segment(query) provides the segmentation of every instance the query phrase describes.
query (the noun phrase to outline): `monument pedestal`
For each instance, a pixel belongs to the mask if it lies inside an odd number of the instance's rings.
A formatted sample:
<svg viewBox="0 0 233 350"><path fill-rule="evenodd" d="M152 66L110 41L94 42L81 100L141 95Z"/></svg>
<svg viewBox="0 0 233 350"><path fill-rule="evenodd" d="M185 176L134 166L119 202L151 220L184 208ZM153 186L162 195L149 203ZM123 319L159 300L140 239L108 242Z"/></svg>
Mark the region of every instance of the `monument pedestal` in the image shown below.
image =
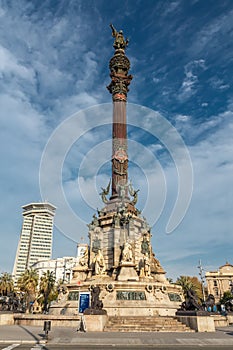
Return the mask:
<svg viewBox="0 0 233 350"><path fill-rule="evenodd" d="M117 280L120 281L139 281L139 277L135 269L135 264L131 262L122 262L120 266L120 271L117 277Z"/></svg>
<svg viewBox="0 0 233 350"><path fill-rule="evenodd" d="M73 276L72 283L77 283L85 280L87 275L88 269L87 267L82 267L78 266L73 268Z"/></svg>
<svg viewBox="0 0 233 350"><path fill-rule="evenodd" d="M204 311L187 311L179 310L176 312L176 316L178 320L197 332L215 332L215 326L214 317L210 316L208 312Z"/></svg>
<svg viewBox="0 0 233 350"><path fill-rule="evenodd" d="M87 314L85 313L83 317L85 327L85 331L90 332L102 332L108 319L108 318L107 314Z"/></svg>

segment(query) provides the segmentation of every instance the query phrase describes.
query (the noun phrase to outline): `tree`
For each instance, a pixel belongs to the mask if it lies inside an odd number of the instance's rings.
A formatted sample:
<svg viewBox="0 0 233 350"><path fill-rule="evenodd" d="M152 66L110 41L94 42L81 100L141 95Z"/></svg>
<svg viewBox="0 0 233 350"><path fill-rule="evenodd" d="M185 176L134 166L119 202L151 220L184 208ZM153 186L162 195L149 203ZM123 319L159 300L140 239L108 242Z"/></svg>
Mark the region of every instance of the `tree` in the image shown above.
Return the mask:
<svg viewBox="0 0 233 350"><path fill-rule="evenodd" d="M31 303L35 301L36 297L36 289L37 291L38 281L39 277L35 269L27 269L19 278L17 282L17 285L20 291L25 293L26 305L26 312L29 312Z"/></svg>
<svg viewBox="0 0 233 350"><path fill-rule="evenodd" d="M201 281L197 278L199 277L194 276L190 278L192 279L191 280L193 284L197 295L200 301L202 302L204 301L203 298L204 300L202 285ZM207 289L205 289L204 294L205 292L205 297L207 294Z"/></svg>
<svg viewBox="0 0 233 350"><path fill-rule="evenodd" d="M4 273L2 273L0 277L0 293L5 296L6 296L10 293L14 291L14 284L13 280L12 275L6 272Z"/></svg>
<svg viewBox="0 0 233 350"><path fill-rule="evenodd" d="M193 291L195 292L200 302L204 301L203 300L202 287L201 283L198 279L197 277L187 276L181 276L177 279L176 283L182 287L184 294L185 297L187 297L188 291L192 290Z"/></svg>
<svg viewBox="0 0 233 350"><path fill-rule="evenodd" d="M172 278L168 277L167 279L169 283L173 284L174 283Z"/></svg>
<svg viewBox="0 0 233 350"><path fill-rule="evenodd" d="M225 291L221 299L220 300L220 304L224 304L225 306L228 311L232 311L233 309L233 293L232 295L231 291Z"/></svg>
<svg viewBox="0 0 233 350"><path fill-rule="evenodd" d="M47 272L44 272L40 280L40 284L39 288L40 292L40 301L43 306L43 312L47 312L48 311L48 307L51 301L56 299L57 297L57 292L55 288L55 279L54 272L47 270Z"/></svg>

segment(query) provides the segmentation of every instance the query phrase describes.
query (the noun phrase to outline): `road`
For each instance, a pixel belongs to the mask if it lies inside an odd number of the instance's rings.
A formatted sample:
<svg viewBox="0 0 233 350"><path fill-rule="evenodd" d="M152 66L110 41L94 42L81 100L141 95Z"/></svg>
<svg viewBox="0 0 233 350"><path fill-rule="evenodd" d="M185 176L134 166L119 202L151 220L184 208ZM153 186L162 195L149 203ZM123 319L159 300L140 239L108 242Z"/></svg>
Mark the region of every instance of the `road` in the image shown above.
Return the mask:
<svg viewBox="0 0 233 350"><path fill-rule="evenodd" d="M129 345L119 346L103 346L89 345L91 346L85 345L44 345L38 344L34 345L22 344L23 345L15 344L6 344L4 345L0 345L0 350L11 350L15 349L16 350L100 350L98 349L107 350L123 350L127 349L132 350L162 350L193 350L197 349L208 350L232 350L232 346L218 346L220 345L215 346L189 345L190 346L184 345L178 345L180 346L174 345L163 345L149 346L145 345L137 346L133 345L133 346Z"/></svg>

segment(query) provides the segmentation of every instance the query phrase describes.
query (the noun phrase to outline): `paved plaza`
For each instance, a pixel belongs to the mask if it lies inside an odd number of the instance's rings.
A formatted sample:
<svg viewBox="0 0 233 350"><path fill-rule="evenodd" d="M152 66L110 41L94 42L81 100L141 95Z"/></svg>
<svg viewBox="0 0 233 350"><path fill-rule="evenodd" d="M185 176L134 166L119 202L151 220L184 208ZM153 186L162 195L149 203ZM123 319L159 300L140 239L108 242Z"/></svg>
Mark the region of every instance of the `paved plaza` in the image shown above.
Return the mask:
<svg viewBox="0 0 233 350"><path fill-rule="evenodd" d="M102 349L115 347L145 349L143 348L158 346L158 348L163 348L163 346L172 346L180 348L187 346L193 346L203 347L207 346L220 348L223 346L228 346L233 348L233 326L223 328L219 328L216 332L210 333L181 333L145 332L137 333L139 332L129 333L89 332L88 333L78 332L75 328L53 327L49 335L47 346L60 345L64 344L63 348L69 345L76 345L77 349L81 349L91 345L96 348L102 347ZM42 327L24 326L15 326L0 326L0 349L13 349L12 344L23 344L27 345L40 344L43 349L42 344L46 344L44 337L44 333Z"/></svg>

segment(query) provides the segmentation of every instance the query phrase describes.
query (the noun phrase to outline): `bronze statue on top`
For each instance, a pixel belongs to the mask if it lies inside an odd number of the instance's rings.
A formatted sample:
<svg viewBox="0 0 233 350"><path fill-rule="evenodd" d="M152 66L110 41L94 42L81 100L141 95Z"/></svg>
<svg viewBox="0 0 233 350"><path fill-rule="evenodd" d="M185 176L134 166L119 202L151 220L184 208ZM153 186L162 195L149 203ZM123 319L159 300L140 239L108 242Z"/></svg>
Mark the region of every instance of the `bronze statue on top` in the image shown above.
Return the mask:
<svg viewBox="0 0 233 350"><path fill-rule="evenodd" d="M118 33L117 31L111 23L110 26L112 30L112 35L115 39L113 46L116 50L118 49L122 49L124 50L128 44L129 41L128 38L124 39L123 32L121 29Z"/></svg>

